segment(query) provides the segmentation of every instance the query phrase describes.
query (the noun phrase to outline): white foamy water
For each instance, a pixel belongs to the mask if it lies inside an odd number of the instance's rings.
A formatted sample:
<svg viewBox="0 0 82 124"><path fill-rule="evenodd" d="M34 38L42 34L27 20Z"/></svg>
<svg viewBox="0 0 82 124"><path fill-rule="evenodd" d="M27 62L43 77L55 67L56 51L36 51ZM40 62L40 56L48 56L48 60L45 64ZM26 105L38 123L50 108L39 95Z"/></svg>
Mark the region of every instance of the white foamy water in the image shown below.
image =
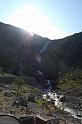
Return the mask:
<svg viewBox="0 0 82 124"><path fill-rule="evenodd" d="M75 118L82 120L82 113L81 111L68 108L67 106L66 108L66 104L62 102L60 102L60 99L65 96L61 95L57 95L57 93L55 92L51 93L53 92L49 92L43 95L43 99L46 99L49 101L52 101L53 99L55 106L56 106L62 110L63 110L71 114L71 116L73 116ZM47 99L47 95L48 95L49 97L51 97ZM81 117L79 117L80 115Z"/></svg>

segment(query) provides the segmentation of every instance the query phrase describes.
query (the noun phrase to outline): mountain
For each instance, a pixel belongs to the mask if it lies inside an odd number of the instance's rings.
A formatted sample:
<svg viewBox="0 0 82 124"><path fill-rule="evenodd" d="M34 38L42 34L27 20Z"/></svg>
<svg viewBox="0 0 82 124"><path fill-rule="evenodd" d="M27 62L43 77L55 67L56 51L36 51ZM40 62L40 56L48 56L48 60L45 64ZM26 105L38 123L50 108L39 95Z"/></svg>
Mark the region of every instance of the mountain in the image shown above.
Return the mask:
<svg viewBox="0 0 82 124"><path fill-rule="evenodd" d="M54 40L49 40L48 38L44 38L36 34L35 33L32 37L31 34L22 29L15 27L14 26L2 23L0 23L0 67L4 69L5 72L13 73L17 75L35 76L37 79L42 77L48 79L56 80L58 79L58 75L61 71L62 72L69 70L71 68L82 68L82 32L78 33L75 34L62 39Z"/></svg>
<svg viewBox="0 0 82 124"><path fill-rule="evenodd" d="M37 59L34 57L36 57L42 47L43 47L45 43L49 41L49 39L45 38L42 37L35 34L34 35L32 38L31 34L22 29L6 24L2 23L0 23L0 68L1 66L4 70L5 71L11 73L15 73L17 75L25 75L32 76L33 70L32 71L33 62Z"/></svg>
<svg viewBox="0 0 82 124"><path fill-rule="evenodd" d="M54 78L52 79L58 78L58 75L55 74L58 74L60 72L68 71L69 69L74 68L74 69L78 68L82 68L82 32L80 32L62 39L56 40L51 41L48 45L46 49L42 55L42 61L40 67L41 65L42 72L43 70L46 74L48 71L48 77Z"/></svg>

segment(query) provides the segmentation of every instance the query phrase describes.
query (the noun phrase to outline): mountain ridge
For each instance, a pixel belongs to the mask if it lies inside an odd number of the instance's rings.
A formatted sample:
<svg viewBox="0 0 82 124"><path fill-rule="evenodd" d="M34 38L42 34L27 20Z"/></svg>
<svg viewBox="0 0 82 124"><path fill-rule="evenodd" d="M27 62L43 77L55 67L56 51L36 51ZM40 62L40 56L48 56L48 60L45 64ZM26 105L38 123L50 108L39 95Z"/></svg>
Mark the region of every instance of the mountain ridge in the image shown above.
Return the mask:
<svg viewBox="0 0 82 124"><path fill-rule="evenodd" d="M35 33L32 37L31 34L20 28L15 27L8 24L0 23L0 67L2 67L6 72L15 73L16 75L20 75L33 76L38 77L38 75L37 71L38 71L42 72L44 76L43 77L47 79L57 80L59 72L63 72L68 70L70 68L82 68L82 32L71 35L61 39L55 40L51 40L47 38L44 38L36 34Z"/></svg>

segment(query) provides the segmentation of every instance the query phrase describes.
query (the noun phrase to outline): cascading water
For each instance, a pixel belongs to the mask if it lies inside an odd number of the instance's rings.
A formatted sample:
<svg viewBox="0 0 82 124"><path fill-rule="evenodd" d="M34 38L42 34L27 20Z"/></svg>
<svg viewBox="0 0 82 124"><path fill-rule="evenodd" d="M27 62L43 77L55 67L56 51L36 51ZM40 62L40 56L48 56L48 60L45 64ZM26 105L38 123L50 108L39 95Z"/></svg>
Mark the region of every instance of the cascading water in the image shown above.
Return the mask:
<svg viewBox="0 0 82 124"><path fill-rule="evenodd" d="M77 110L77 111L73 109L71 109L68 107L67 107L65 103L61 102L60 101L61 98L65 96L61 95L59 95L55 92L56 91L52 92L52 84L51 80L46 80L47 86L46 90L45 88L46 92L46 94L44 91L43 97L42 95L43 99L47 99L49 101L53 100L54 101L54 105L61 109L62 110L63 110L71 114L72 117L73 115L73 117L81 120L82 122L82 112ZM47 42L40 51L39 57L38 55L36 59L37 60L39 64L40 64L42 60L41 55L45 50L50 42ZM40 75L44 76L43 72L42 72L39 70L37 70L37 73ZM51 98L47 98L47 94L48 96Z"/></svg>
<svg viewBox="0 0 82 124"><path fill-rule="evenodd" d="M65 103L61 102L60 101L61 98L65 96L63 95L59 95L54 91L52 92L51 88L52 90L52 85L50 80L47 80L48 85L49 83L47 91L44 95L43 93L43 97L42 95L43 99L45 99L49 101L52 101L53 100L56 107L60 108L60 109L65 111L71 114L72 117L73 115L73 117L81 120L82 122L82 112L77 110L77 111L73 109L71 109L68 107L67 107ZM48 98L46 97L49 96Z"/></svg>
<svg viewBox="0 0 82 124"><path fill-rule="evenodd" d="M50 80L46 80L48 85L48 92L51 92L52 88L51 81Z"/></svg>
<svg viewBox="0 0 82 124"><path fill-rule="evenodd" d="M45 45L43 47L40 51L40 53L43 53L47 47L50 42L49 42L45 43Z"/></svg>
<svg viewBox="0 0 82 124"><path fill-rule="evenodd" d="M82 122L82 112L77 110L77 111L73 109L71 109L68 107L67 107L65 103L61 102L60 101L61 98L65 96L61 95L56 95L58 94L54 91L55 92L48 92L45 94L43 94L43 99L45 99L49 100L47 101L52 101L53 100L56 107L60 108L60 109L65 111L71 114L72 117L73 115L73 117L81 120ZM47 98L47 94L49 97L48 99Z"/></svg>

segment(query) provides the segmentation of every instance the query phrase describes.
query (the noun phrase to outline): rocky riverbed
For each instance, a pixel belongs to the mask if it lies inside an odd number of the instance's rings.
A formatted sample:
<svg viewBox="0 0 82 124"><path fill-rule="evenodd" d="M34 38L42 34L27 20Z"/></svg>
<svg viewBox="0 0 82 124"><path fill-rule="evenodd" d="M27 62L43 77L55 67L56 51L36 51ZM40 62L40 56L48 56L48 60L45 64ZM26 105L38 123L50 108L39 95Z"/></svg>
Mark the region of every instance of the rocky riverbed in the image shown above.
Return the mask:
<svg viewBox="0 0 82 124"><path fill-rule="evenodd" d="M71 89L61 90L57 90L57 92L56 90L57 94L62 94L64 97L61 98L60 101L66 103L67 103L68 107L72 108L70 109L75 109L82 110L82 88L75 89L71 88L73 89L69 88Z"/></svg>
<svg viewBox="0 0 82 124"><path fill-rule="evenodd" d="M69 88L71 89L63 89L65 90L56 89L54 93L50 92L47 93L47 98L45 101L42 96L46 94L41 90L34 89L33 87L27 86L27 89L25 85L21 91L21 92L20 96L17 96L17 91L16 86L15 86L12 84L3 84L1 85L0 86L0 114L8 114L13 115L19 118L20 117L22 117L34 114L39 115L44 118L48 118L48 119L53 117L58 118L60 118L66 121L67 124L81 124L81 119L79 119L82 115L81 116L82 108L82 90L81 88L75 89ZM64 107L65 109L66 107L71 109L72 111L73 109L76 113L75 112L76 117L72 116L74 114L70 112L64 111ZM51 101L49 95L52 94L53 94L52 99ZM61 106L59 107L58 105L57 107L57 103ZM53 98L53 97L55 97L54 101ZM77 112L80 111L80 113Z"/></svg>
<svg viewBox="0 0 82 124"><path fill-rule="evenodd" d="M78 123L81 124L82 122L82 87L78 88L74 88L64 89L63 90L59 89L59 91L57 88L56 92L58 95L62 95L64 96L60 98L60 102L62 103L63 109L64 111L68 111L68 115L70 116L67 116L68 120L71 116L72 118L72 122L75 124L75 123L78 124Z"/></svg>
<svg viewBox="0 0 82 124"><path fill-rule="evenodd" d="M19 118L21 117L25 117L29 115L36 114L34 115L39 115L44 118L48 118L49 120L49 116L51 119L51 116L49 114L47 105L47 101L43 100L42 97L41 91L38 89L28 85L26 85L23 87L22 88L19 95L17 95L17 92L16 85L12 84L1 84L0 87L0 114L3 115L1 114L6 114L13 115Z"/></svg>

